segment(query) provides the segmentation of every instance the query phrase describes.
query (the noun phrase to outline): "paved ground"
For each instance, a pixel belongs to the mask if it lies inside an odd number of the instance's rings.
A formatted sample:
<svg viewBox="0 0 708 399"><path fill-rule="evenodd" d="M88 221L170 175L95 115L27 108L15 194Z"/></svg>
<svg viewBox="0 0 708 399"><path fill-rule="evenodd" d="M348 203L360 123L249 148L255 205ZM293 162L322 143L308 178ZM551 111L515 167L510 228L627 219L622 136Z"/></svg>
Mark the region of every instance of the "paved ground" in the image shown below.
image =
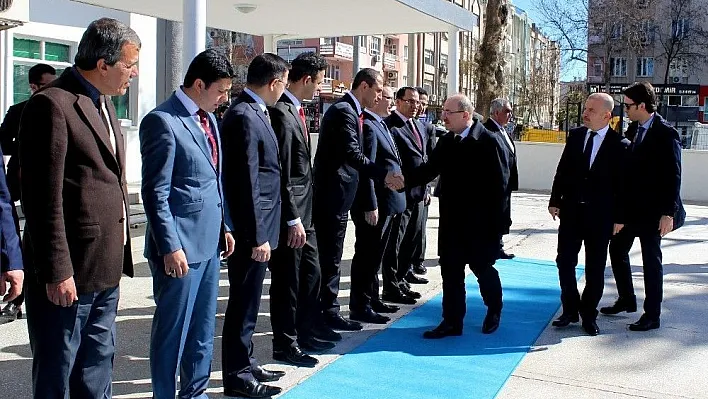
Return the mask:
<svg viewBox="0 0 708 399"><path fill-rule="evenodd" d="M559 330L548 326L499 394L499 398L708 398L708 364L708 338L706 301L708 297L708 206L687 206L688 220L684 228L667 236L664 243L665 275L665 294L661 329L646 333L631 333L626 328L626 324L635 321L639 314L613 317L601 317L598 322L602 334L597 337L586 337L578 327ZM141 254L144 230L136 227L133 231L137 277L133 279L124 279L118 321L118 342L114 378L114 398L151 398L148 358L151 319L154 309L149 271ZM522 257L551 260L555 257L557 222L552 221L546 211L548 196L541 194L525 193L514 196L513 205L513 231L506 239L509 250ZM31 361L25 320L0 325L0 398L31 398ZM255 340L258 359L272 368L287 371L287 376L277 384L286 389L295 385L364 341L382 327L367 326L362 332L344 334L345 338L333 351L318 356L321 362L316 369L300 369L276 363L271 359L269 307L266 285ZM423 287L423 301L439 293L441 281L436 261L438 213L435 201L430 212L427 256L431 283ZM222 275L212 380L208 393L214 398L221 398L220 336L227 296L226 270L222 270ZM349 290L349 265L353 252L354 235L351 223L345 250L345 270L341 294L345 313ZM606 289L603 304L612 303L615 295L614 284L608 268ZM641 268L637 267L634 274L638 294L642 297ZM640 264L638 244L632 251L633 264ZM408 307L394 317L400 317Z"/></svg>

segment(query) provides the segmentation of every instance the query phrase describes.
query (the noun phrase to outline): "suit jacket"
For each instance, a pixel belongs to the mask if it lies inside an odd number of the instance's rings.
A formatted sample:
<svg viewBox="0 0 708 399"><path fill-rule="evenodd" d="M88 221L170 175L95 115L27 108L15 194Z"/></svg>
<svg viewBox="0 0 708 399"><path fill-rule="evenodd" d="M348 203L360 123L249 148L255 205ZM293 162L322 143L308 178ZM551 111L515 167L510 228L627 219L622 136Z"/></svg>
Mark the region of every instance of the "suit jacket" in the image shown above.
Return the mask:
<svg viewBox="0 0 708 399"><path fill-rule="evenodd" d="M12 270L19 270L23 268L23 262L20 244L15 225L13 214L12 202L5 178L4 168L3 153L0 149L0 161L3 167L0 173L0 273Z"/></svg>
<svg viewBox="0 0 708 399"><path fill-rule="evenodd" d="M27 101L23 101L9 107L7 112L0 127L0 145L2 148L2 152L7 156L13 156L17 154L18 143L17 139L19 131L21 118L23 111Z"/></svg>
<svg viewBox="0 0 708 399"><path fill-rule="evenodd" d="M314 206L316 210L330 214L343 214L350 210L354 201L359 180L359 174L366 178L373 178L381 182L385 179L387 171L374 163L363 154L361 149L362 131L359 127L359 119L353 99L347 94L328 108L322 120L314 163L314 177L315 181Z"/></svg>
<svg viewBox="0 0 708 399"><path fill-rule="evenodd" d="M244 91L230 106L224 116L220 130L223 148L223 172L224 192L237 241L245 242L251 247L260 246L268 242L272 250L278 247L281 213L281 191L279 153L277 138L266 116L255 99Z"/></svg>
<svg viewBox="0 0 708 399"><path fill-rule="evenodd" d="M377 165L386 170L401 173L401 159L393 137L386 127L368 112L364 112L363 135L364 140L363 147L364 154ZM379 216L387 216L402 213L406 207L406 197L403 191L399 192L389 189L382 182L371 179L361 179L359 184L355 201L352 209L364 212L378 209Z"/></svg>
<svg viewBox="0 0 708 399"><path fill-rule="evenodd" d="M21 188L25 219L26 266L34 272L40 283L58 282L73 276L79 293L94 292L117 286L122 272L132 277L133 267L129 236L124 246L124 233L127 222L127 186L125 178L125 151L124 138L112 103L108 97L103 96L116 142L115 156L109 132L97 107L71 68L67 68L59 78L32 96L25 107L19 134L19 154L22 171Z"/></svg>
<svg viewBox="0 0 708 399"><path fill-rule="evenodd" d="M142 197L148 222L145 237L144 256L149 259L158 259L182 248L190 265L214 258L223 235L224 217L220 169L213 167L211 152L206 136L197 122L190 114L177 96L173 94L170 98L146 115L140 125L140 145L142 160ZM209 113L211 128L217 138L218 155L221 155L215 117Z"/></svg>
<svg viewBox="0 0 708 399"><path fill-rule="evenodd" d="M613 223L623 223L623 208L622 199L623 183L622 172L624 168L627 154L626 150L629 142L616 132L609 128L592 164L591 169L587 169L586 160L584 155L585 141L588 129L584 127L578 127L570 131L554 178L549 205L560 209L561 220L574 220L573 214L579 211L580 202L585 202L584 212L591 212L596 222L604 227L609 234Z"/></svg>
<svg viewBox="0 0 708 399"><path fill-rule="evenodd" d="M510 196L512 191L518 191L519 186L518 175L518 170L515 144L506 131L502 131L491 118L488 118L484 125L489 131L496 134L496 138L498 139L504 150L504 173L508 175L509 183L509 194ZM509 137L509 141L504 136ZM511 146L508 144L511 140Z"/></svg>
<svg viewBox="0 0 708 399"><path fill-rule="evenodd" d="M500 238L505 225L506 202L504 198L508 189L508 182L503 172L503 150L491 132L490 132L477 121L471 126L468 136L457 143L453 133L449 133L439 138L435 148L428 161L405 175L406 181L413 185L421 185L433 180L438 174L445 183L445 188L440 192L439 247L439 255L454 262L470 263L480 261L493 262L498 254Z"/></svg>
<svg viewBox="0 0 708 399"><path fill-rule="evenodd" d="M626 222L645 225L649 228L656 228L662 215L673 216L675 229L682 226L686 216L680 196L681 174L681 147L679 133L663 119L657 112L651 126L644 135L641 143L637 145L633 143L630 147L625 177L625 192ZM637 132L638 122L632 122L626 132L627 138L633 142Z"/></svg>
<svg viewBox="0 0 708 399"><path fill-rule="evenodd" d="M269 112L273 129L278 140L281 171L282 222L280 227L287 227L287 222L300 218L304 228L312 228L312 209L313 183L311 157L311 143L309 134L305 136L305 127L301 120L296 107L285 93L274 106L269 108Z"/></svg>
<svg viewBox="0 0 708 399"><path fill-rule="evenodd" d="M395 111L389 115L385 120L387 125L394 135L401 156L403 172L406 173L418 167L427 161L428 157L428 137L427 130L423 124L417 119L413 118L415 124L422 137L421 138L422 148L419 147L415 138L414 133ZM428 188L427 184L412 186L407 184L405 189L406 193L406 197L410 204L425 200Z"/></svg>

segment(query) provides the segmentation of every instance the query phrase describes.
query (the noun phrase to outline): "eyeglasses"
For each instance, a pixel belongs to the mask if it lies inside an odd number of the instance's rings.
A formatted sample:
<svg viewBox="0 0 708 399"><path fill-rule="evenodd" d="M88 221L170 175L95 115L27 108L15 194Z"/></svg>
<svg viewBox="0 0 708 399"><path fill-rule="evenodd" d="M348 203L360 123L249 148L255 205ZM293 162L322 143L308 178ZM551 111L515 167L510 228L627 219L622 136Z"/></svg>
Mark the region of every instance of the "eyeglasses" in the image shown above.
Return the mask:
<svg viewBox="0 0 708 399"><path fill-rule="evenodd" d="M120 60L115 63L122 65L121 66L124 68L128 70L132 70L132 69L137 67L138 65L138 61L135 62L131 64L128 64Z"/></svg>
<svg viewBox="0 0 708 399"><path fill-rule="evenodd" d="M409 104L409 105L416 106L421 104L420 101L419 101L412 99L402 99L400 100Z"/></svg>
<svg viewBox="0 0 708 399"><path fill-rule="evenodd" d="M628 110L634 105L638 107L639 104L635 103L625 103L624 106L626 110Z"/></svg>
<svg viewBox="0 0 708 399"><path fill-rule="evenodd" d="M383 96L382 94L382 98L388 100L389 102L394 98L391 96Z"/></svg>
<svg viewBox="0 0 708 399"><path fill-rule="evenodd" d="M446 109L442 110L442 114L454 114L466 112L467 111L457 111L445 110Z"/></svg>

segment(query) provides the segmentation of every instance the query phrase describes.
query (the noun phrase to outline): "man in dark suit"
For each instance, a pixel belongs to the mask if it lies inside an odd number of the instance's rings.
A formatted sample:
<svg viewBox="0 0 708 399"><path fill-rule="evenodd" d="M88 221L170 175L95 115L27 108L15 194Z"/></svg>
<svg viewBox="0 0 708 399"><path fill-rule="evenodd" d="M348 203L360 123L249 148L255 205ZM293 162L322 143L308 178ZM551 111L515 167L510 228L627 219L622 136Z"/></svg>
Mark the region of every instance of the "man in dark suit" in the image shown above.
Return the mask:
<svg viewBox="0 0 708 399"><path fill-rule="evenodd" d="M355 251L352 263L352 276L350 310L350 319L362 322L384 324L391 319L379 313L391 313L399 310L396 306L384 304L379 297L378 269L382 268L384 287L397 283L395 273L397 266L397 246L399 234L401 215L405 208L405 193L391 190L381 183L372 179L361 179L351 212L356 231ZM370 109L364 109L363 142L363 151L367 158L389 171L401 173L400 156L393 137L382 118L390 114L393 92L390 87L384 87L381 101Z"/></svg>
<svg viewBox="0 0 708 399"><path fill-rule="evenodd" d="M412 270L412 265L419 262L420 255L416 254L416 250L420 251L422 247L423 222L425 202L429 200L429 191L427 184L416 186L406 185L406 208L401 217L399 253L394 285L388 286L384 284L383 297L386 301L407 304L413 304L421 295L410 289L410 283L423 284L428 280L415 275ZM384 120L393 134L400 153L401 163L404 173L416 168L428 160L428 155L426 130L421 122L416 118L420 106L419 93L414 87L400 87L396 93L396 110Z"/></svg>
<svg viewBox="0 0 708 399"><path fill-rule="evenodd" d="M637 322L629 325L631 331L644 331L659 328L663 287L663 274L661 240L665 235L682 225L685 219L685 212L680 196L681 172L681 147L678 132L656 112L656 98L654 89L647 81L630 85L624 92L624 105L631 123L626 133L627 138L632 141L625 170L625 221L617 226L617 233L610 243L609 252L619 297L613 305L600 309L603 314L616 314L623 311L636 312L636 300L632 280L629 252L636 237L641 241L645 291L644 312Z"/></svg>
<svg viewBox="0 0 708 399"><path fill-rule="evenodd" d="M59 78L32 96L24 108L19 135L19 151L23 208L26 219L25 235L26 297L29 336L33 355L33 389L35 398L72 397L110 397L115 337L115 323L121 274L133 275L129 230L124 138L110 97L123 95L138 72L140 40L134 31L120 22L108 17L91 22L79 43L74 66L66 69Z"/></svg>
<svg viewBox="0 0 708 399"><path fill-rule="evenodd" d="M11 199L10 203L17 233L19 236L20 232L19 217L16 210L15 202L19 200L21 196L19 182L20 175L19 166L19 157L17 156L17 136L19 132L21 116L27 101L23 101L14 105L9 108L0 128L0 142L3 154L10 157L7 166L7 185ZM32 94L53 81L56 77L56 70L49 65L40 63L31 67L28 72L28 78L30 90ZM24 294L21 294L6 305L0 313L0 317L10 320L17 318L22 318L23 314L22 309L22 305L24 301Z"/></svg>
<svg viewBox="0 0 708 399"><path fill-rule="evenodd" d="M281 216L281 170L277 137L270 124L267 106L273 106L281 97L286 87L288 76L288 63L277 55L266 53L256 57L249 66L246 87L225 113L221 129L224 157L223 178L225 195L236 241L235 254L228 259L229 297L224 323L222 348L223 356L223 382L225 394L229 396L266 397L278 394L282 389L260 383L278 380L284 373L263 369L253 357L253 346L252 337L256 323L264 279L272 251L278 248Z"/></svg>
<svg viewBox="0 0 708 399"><path fill-rule="evenodd" d="M549 212L553 218L560 217L560 225L558 233L557 264L559 276L563 309L561 316L551 324L557 327L565 327L582 319L582 329L592 337L600 333L596 323L597 307L604 289L604 275L608 245L613 233L614 224L622 221L621 198L623 162L628 142L624 141L622 136L609 127L615 100L606 93L594 93L587 98L583 115L584 126L571 130L556 171L549 206ZM578 254L583 243L585 244L585 275L586 283L581 297L578 291L575 271L578 261Z"/></svg>
<svg viewBox="0 0 708 399"><path fill-rule="evenodd" d="M499 98L492 101L490 108L490 115L484 125L489 131L495 133L504 150L504 173L508 176L509 184L507 188L508 192L505 197L508 223L507 227L504 229L503 234L509 234L509 230L512 223L511 216L511 198L512 192L518 190L518 171L515 145L509 136L505 129L512 116L512 108L507 99ZM506 253L503 248L503 239L500 239L499 246L499 259L510 259L515 258L513 254Z"/></svg>
<svg viewBox="0 0 708 399"><path fill-rule="evenodd" d="M310 351L319 351L333 348L334 344L316 339L341 339L340 335L324 326L318 312L321 275L317 250L317 239L312 222L312 187L311 142L302 101L310 101L323 82L327 64L324 58L312 52L299 54L292 62L288 76L289 87L274 106L269 108L272 126L278 139L281 168L281 182L282 212L280 224L281 245L274 251L269 264L271 272L270 299L271 321L273 329L273 358L297 366L312 367L319 363L317 359L302 352L301 348Z"/></svg>
<svg viewBox="0 0 708 399"><path fill-rule="evenodd" d="M233 70L227 58L216 50L210 49L196 55L188 68L183 84L162 104L145 116L140 125L140 138L142 162L142 196L148 221L144 255L148 261L153 278L153 292L156 305L150 345L150 359L153 393L157 397L175 397L178 373L180 377L180 398L205 398L210 375L220 273L219 249L223 249L225 258L233 251L234 240L225 225L221 181L221 151L216 121L212 113L220 104L228 100L232 82Z"/></svg>
<svg viewBox="0 0 708 399"><path fill-rule="evenodd" d="M7 187L3 163L0 172L0 295L3 301L12 303L22 293L24 274L22 256L19 239L15 226L11 204L11 200L9 191ZM0 163L3 159L3 154L0 149ZM7 286L9 283L9 290Z"/></svg>
<svg viewBox="0 0 708 399"><path fill-rule="evenodd" d="M326 111L321 124L317 151L315 155L313 213L315 227L319 242L319 251L322 276L322 286L320 296L321 309L326 324L333 329L348 330L358 330L362 328L359 323L344 319L340 314L340 306L337 299L341 272L340 267L349 211L353 204L360 176L364 178L373 178L394 189L403 188L403 180L401 175L395 172L390 172L368 159L361 151L363 124L363 107L374 107L381 99L383 84L381 73L369 67L358 72L352 85L352 89Z"/></svg>
<svg viewBox="0 0 708 399"><path fill-rule="evenodd" d="M504 197L508 183L503 173L503 151L498 140L478 120L473 119L474 107L464 94L456 94L446 100L443 109L443 119L450 132L439 139L428 161L405 176L408 184L415 186L426 184L438 175L446 181L444 189L440 191L439 248L441 273L443 280L443 320L437 327L424 333L424 337L432 339L461 335L466 311L465 266L469 264L478 281L482 298L488 309L482 325L482 332L486 334L495 332L499 325L502 307L502 288L498 272L494 267L498 251L498 242L504 228L505 204ZM475 195L470 195L469 187L475 187Z"/></svg>

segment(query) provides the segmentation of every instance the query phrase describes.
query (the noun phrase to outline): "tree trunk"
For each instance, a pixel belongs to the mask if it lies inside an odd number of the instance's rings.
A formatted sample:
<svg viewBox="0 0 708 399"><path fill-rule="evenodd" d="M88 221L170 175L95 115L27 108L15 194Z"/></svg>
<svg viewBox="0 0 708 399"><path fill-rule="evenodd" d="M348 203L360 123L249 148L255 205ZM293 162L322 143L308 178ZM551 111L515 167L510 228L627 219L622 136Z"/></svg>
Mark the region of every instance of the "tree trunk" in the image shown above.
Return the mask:
<svg viewBox="0 0 708 399"><path fill-rule="evenodd" d="M509 6L507 0L488 0L485 15L485 29L483 39L480 48L475 57L478 88L476 95L476 112L488 118L490 104L502 91L504 84L504 69L505 61L502 46L508 15Z"/></svg>

